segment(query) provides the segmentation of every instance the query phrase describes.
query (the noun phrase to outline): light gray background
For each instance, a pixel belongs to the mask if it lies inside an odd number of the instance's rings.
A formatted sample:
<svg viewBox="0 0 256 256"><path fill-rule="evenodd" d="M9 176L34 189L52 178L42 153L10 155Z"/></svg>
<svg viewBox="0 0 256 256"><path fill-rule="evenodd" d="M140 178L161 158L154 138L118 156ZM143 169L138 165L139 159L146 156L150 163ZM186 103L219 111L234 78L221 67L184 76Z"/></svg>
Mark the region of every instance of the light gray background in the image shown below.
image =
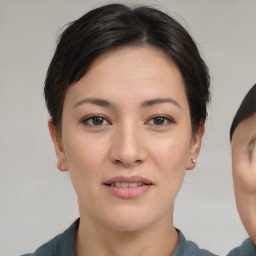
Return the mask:
<svg viewBox="0 0 256 256"><path fill-rule="evenodd" d="M77 18L87 11L108 1L78 0L74 1L46 0L42 1L24 0L0 0L0 7L0 156L1 169L0 174L0 255L9 256L33 251L40 245L69 226L78 215L77 200L68 175L57 171L54 150L48 133L47 124L48 114L44 105L42 91L46 70L54 51L56 39L61 27L68 22ZM228 131L233 117L244 95L256 81L256 0L250 0L160 0L158 1L123 1L123 3L148 3L174 16L188 29L196 41L211 71L213 92L206 132L200 157L196 169L188 174L176 202L175 225L185 233L186 237L195 241L202 247L207 248L217 254L224 255L230 249L240 244L247 237L236 210L232 183L230 150Z"/></svg>

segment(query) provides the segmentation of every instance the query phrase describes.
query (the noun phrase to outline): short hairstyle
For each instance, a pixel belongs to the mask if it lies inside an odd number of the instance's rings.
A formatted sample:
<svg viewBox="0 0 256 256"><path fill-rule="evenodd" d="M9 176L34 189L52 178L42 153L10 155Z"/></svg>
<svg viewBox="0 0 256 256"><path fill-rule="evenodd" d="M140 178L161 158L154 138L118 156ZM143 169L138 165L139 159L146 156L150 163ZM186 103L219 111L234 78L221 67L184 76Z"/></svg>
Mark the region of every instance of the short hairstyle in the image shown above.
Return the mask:
<svg viewBox="0 0 256 256"><path fill-rule="evenodd" d="M103 53L116 49L129 46L144 46L148 45L161 50L177 65L183 77L185 89L190 111L192 131L196 132L202 119L205 120L207 115L207 104L210 96L210 79L208 69L200 55L197 46L187 31L176 21L166 14L151 7L141 6L134 8L130 8L122 4L110 4L92 10L84 15L80 18L70 23L59 38L56 50L49 66L46 77L44 92L47 107L57 131L61 132L61 125L63 104L67 90L72 83L78 81L87 71L90 67L93 61Z"/></svg>
<svg viewBox="0 0 256 256"><path fill-rule="evenodd" d="M239 124L240 123L251 116L255 113L256 113L256 83L249 91L244 98L232 122L232 124L230 130L230 140L231 142L232 138L234 132L236 128Z"/></svg>

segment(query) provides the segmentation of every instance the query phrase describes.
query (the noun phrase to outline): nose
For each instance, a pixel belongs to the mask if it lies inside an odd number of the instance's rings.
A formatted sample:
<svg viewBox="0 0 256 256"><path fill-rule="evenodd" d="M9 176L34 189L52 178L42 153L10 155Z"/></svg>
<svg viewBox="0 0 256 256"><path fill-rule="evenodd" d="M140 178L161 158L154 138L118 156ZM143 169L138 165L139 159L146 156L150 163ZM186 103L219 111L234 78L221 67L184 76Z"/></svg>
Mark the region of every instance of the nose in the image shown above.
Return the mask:
<svg viewBox="0 0 256 256"><path fill-rule="evenodd" d="M135 125L129 124L130 125L125 125L121 127L117 127L115 132L113 135L111 145L110 153L110 157L111 161L117 164L121 165L125 167L132 167L140 164L144 162L146 158L145 142L142 135L140 128Z"/></svg>

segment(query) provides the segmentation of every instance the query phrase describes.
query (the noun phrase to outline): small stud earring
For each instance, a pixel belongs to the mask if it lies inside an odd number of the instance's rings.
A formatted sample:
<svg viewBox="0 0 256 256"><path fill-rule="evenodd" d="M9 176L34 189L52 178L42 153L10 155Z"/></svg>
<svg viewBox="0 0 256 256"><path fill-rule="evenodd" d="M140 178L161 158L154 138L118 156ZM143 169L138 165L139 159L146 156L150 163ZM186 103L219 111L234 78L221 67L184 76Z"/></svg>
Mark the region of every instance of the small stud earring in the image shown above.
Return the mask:
<svg viewBox="0 0 256 256"><path fill-rule="evenodd" d="M195 159L191 159L192 163L194 163L196 166L197 161Z"/></svg>

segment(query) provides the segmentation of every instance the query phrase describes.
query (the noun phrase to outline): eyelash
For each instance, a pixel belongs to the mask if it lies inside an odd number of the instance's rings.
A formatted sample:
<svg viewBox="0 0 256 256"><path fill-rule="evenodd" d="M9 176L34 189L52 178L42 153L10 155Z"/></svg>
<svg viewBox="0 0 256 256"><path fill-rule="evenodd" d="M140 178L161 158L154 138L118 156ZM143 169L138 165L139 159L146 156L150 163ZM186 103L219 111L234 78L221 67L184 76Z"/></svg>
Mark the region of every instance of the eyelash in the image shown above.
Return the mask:
<svg viewBox="0 0 256 256"><path fill-rule="evenodd" d="M157 120L155 119L160 119L164 120L164 124L156 124L154 123L149 125L160 126L165 126L172 123L175 123L174 120L173 121L170 117L163 115L158 115L156 116L155 116L149 119L149 121L146 121L149 123L150 121L154 121L153 122Z"/></svg>
<svg viewBox="0 0 256 256"><path fill-rule="evenodd" d="M91 115L93 116L89 116L81 120L81 124L82 123L88 126L97 127L95 126L101 127L104 125L111 125L111 122L110 122L104 117L100 115ZM171 119L171 118L164 115L159 115L152 117L145 123L153 126L165 126L172 123L175 123L175 121ZM161 119L165 122L162 124L158 124L152 123L150 124L150 121L156 121L157 119ZM91 122L96 121L98 121L95 119L100 119L103 123L97 124ZM105 123L103 122L107 122L107 124L103 124Z"/></svg>
<svg viewBox="0 0 256 256"><path fill-rule="evenodd" d="M108 125L111 124L105 117L98 115L91 115L93 116L89 116L83 119L81 122L82 123L89 126L94 126L94 127L98 126L100 127L104 125ZM89 123L95 121L97 118L102 120L103 122L107 121L109 123L107 124L97 124L99 125L91 123Z"/></svg>

